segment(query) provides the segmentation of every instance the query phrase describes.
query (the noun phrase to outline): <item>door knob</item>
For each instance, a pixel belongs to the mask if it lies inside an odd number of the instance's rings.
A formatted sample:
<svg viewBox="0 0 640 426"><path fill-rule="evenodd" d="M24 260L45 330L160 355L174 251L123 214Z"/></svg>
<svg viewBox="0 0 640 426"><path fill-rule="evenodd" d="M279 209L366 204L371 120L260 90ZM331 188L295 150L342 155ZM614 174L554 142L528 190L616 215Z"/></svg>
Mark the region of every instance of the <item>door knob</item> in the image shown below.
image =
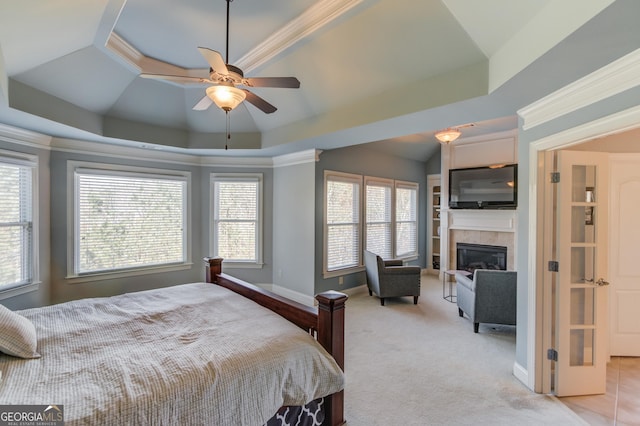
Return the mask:
<svg viewBox="0 0 640 426"><path fill-rule="evenodd" d="M602 278L601 278L596 281L596 285L601 286L605 286L610 285L610 283Z"/></svg>

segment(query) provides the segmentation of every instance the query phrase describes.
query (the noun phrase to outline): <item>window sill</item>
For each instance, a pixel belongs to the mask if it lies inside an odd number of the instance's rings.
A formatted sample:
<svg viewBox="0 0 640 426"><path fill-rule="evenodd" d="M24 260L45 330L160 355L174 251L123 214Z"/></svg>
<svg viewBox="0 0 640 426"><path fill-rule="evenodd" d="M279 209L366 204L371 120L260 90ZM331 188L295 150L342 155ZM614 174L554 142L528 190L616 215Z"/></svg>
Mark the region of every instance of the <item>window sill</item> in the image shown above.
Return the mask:
<svg viewBox="0 0 640 426"><path fill-rule="evenodd" d="M13 297L34 291L37 291L41 282L31 282L33 283L13 287L1 290L0 291L0 300L9 298Z"/></svg>
<svg viewBox="0 0 640 426"><path fill-rule="evenodd" d="M223 261L223 270L228 269L262 269L264 264L265 263L245 262Z"/></svg>
<svg viewBox="0 0 640 426"><path fill-rule="evenodd" d="M112 271L96 273L92 273L84 275L70 275L65 277L68 284L74 284L95 281L100 281L144 275L162 273L185 270L189 269L193 266L192 262L185 263L136 269L126 270Z"/></svg>
<svg viewBox="0 0 640 426"><path fill-rule="evenodd" d="M360 272L365 271L365 270L364 266L360 266L358 267L354 267L342 269L331 271L325 271L323 274L323 278L325 279L338 277L347 275Z"/></svg>
<svg viewBox="0 0 640 426"><path fill-rule="evenodd" d="M399 257L395 259L398 260L402 260L403 262L407 262L417 260L419 256L417 255L409 255L405 257Z"/></svg>

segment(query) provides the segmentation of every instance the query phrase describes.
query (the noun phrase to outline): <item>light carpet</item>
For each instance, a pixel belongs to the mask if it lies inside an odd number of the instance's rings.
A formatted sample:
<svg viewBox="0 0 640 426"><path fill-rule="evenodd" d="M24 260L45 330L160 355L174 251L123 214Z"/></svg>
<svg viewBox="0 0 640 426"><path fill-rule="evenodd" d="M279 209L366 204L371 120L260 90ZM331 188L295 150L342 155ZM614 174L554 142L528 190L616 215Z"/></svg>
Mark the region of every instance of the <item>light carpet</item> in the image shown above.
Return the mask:
<svg viewBox="0 0 640 426"><path fill-rule="evenodd" d="M414 306L412 297L387 299L383 308L376 296L369 296L365 286L349 290L346 312L345 368L347 379L345 394L345 416L348 426L398 425L586 425L584 421L554 397L531 392L513 374L515 355L515 327L481 324L478 335L474 333L471 321L467 317L459 318L456 304L442 299L442 284L435 276L423 275L419 304Z"/></svg>

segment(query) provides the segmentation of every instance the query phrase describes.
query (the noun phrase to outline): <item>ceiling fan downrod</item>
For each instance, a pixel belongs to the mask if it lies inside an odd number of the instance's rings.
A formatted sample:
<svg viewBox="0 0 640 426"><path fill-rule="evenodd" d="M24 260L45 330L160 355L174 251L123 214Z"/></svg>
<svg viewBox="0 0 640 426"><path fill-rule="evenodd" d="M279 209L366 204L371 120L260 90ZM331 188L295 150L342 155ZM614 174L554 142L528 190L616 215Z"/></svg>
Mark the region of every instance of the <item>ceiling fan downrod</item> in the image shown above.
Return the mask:
<svg viewBox="0 0 640 426"><path fill-rule="evenodd" d="M229 62L229 30L230 24L229 26L230 14L230 3L234 0L226 0L227 4L226 15L226 54L225 63L228 64ZM226 131L225 150L228 150L228 144L231 138L230 129L230 121L229 110L225 110L226 120Z"/></svg>
<svg viewBox="0 0 640 426"><path fill-rule="evenodd" d="M228 64L229 62L229 31L230 7L230 3L234 0L226 0L227 4L226 15L226 54L225 63Z"/></svg>

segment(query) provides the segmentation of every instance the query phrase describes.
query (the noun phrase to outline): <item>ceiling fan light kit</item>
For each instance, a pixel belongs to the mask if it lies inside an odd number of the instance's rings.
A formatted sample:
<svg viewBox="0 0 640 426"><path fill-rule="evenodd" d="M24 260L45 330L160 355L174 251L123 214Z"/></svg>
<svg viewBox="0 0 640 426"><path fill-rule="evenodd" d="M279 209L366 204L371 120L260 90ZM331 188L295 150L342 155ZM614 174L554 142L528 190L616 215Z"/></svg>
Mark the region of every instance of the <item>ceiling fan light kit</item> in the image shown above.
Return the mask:
<svg viewBox="0 0 640 426"><path fill-rule="evenodd" d="M442 143L447 144L452 142L456 140L461 134L460 130L456 128L449 128L435 133L435 137Z"/></svg>
<svg viewBox="0 0 640 426"><path fill-rule="evenodd" d="M206 89L206 95L220 108L226 112L228 112L232 110L245 100L247 94L242 90L230 84L222 84L215 86L211 86Z"/></svg>

